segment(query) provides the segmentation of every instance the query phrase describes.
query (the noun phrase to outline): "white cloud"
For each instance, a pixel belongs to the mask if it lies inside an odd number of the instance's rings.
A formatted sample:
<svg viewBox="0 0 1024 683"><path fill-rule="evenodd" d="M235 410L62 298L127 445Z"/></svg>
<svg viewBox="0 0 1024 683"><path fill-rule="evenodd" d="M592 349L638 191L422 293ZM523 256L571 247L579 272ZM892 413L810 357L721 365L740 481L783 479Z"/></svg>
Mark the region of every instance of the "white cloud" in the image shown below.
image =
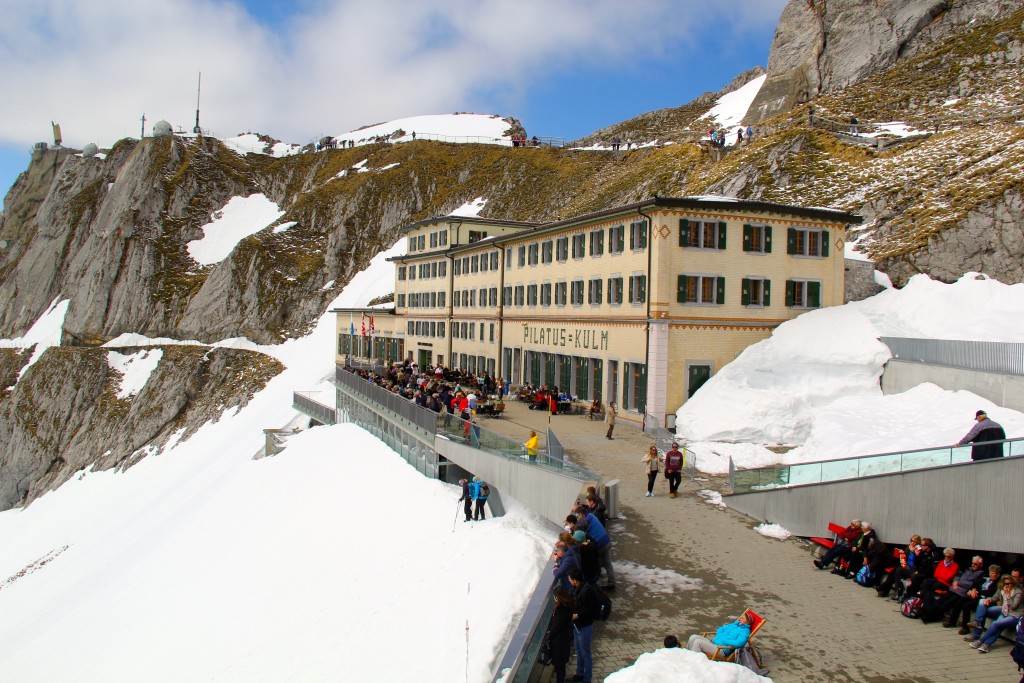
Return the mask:
<svg viewBox="0 0 1024 683"><path fill-rule="evenodd" d="M666 45L693 44L694 53L703 50L698 40L713 23L720 39L727 39L733 25L747 31L752 23L774 23L783 0L770 0L752 12L742 0L680 5L669 0L563 0L557 3L527 0L512 4L499 0L351 0L300 4L304 12L271 29L253 19L241 4L206 0L146 1L126 4L117 0L36 0L0 0L0 79L3 95L0 110L0 143L24 144L48 137L50 119L61 122L67 144L80 145L92 140L104 146L125 135L138 136L140 114L145 113L150 124L162 118L189 130L194 122L196 73L203 71L202 124L224 138L250 128L296 142L402 116L479 108L480 114L497 99L514 103L536 78L583 66L618 64L659 53Z"/></svg>

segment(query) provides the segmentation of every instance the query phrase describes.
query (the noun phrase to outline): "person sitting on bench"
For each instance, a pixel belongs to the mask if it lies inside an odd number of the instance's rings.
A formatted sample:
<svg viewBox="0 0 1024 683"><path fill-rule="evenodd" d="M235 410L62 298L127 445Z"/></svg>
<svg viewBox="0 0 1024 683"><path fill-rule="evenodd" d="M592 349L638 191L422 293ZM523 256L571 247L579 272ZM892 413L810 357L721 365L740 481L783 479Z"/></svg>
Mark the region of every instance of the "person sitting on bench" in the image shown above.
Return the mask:
<svg viewBox="0 0 1024 683"><path fill-rule="evenodd" d="M819 569L824 570L835 560L842 558L849 554L849 546L853 544L862 533L860 520L851 520L850 525L842 532L838 534L838 538L834 546L826 552L824 556L819 560L814 560L814 565Z"/></svg>

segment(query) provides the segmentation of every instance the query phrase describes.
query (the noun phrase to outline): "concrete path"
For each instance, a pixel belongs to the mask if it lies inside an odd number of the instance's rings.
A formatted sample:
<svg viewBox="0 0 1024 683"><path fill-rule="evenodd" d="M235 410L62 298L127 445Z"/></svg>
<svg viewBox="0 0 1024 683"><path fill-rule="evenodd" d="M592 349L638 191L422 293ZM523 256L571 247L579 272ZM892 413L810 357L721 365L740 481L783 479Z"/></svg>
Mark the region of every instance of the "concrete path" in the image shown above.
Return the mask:
<svg viewBox="0 0 1024 683"><path fill-rule="evenodd" d="M606 425L573 415L552 416L551 425L574 461L610 479L620 479L619 520L609 520L617 575L612 619L599 625L594 638L595 683L614 671L633 663L640 654L659 648L666 634L676 634L683 643L690 633L712 630L751 607L768 620L754 641L763 653L772 679L780 683L795 681L903 681L921 683L936 681L1008 682L1020 680L1004 640L983 656L970 648L954 630L902 617L895 603L875 597L875 592L813 567L810 545L798 540L778 541L751 531L755 523L738 513L710 505L695 494L698 487L690 483L679 498L669 499L663 476L657 480L654 498L645 498L646 476L640 460L652 441L638 429L620 425L612 442L604 438ZM482 426L525 440L529 428L544 436L549 417L509 400L505 417L481 422ZM726 489L723 477L711 477L699 487L718 490Z"/></svg>

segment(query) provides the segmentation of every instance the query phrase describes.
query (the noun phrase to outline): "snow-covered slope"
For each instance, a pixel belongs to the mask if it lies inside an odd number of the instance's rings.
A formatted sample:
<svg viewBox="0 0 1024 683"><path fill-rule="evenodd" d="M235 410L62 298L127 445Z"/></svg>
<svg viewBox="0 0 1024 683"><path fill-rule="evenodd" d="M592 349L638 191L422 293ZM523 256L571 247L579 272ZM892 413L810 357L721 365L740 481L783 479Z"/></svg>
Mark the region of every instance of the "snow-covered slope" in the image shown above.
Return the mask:
<svg viewBox="0 0 1024 683"><path fill-rule="evenodd" d="M552 538L548 524L510 501L506 517L470 525L456 521L458 488L423 477L376 439L352 425L314 428L289 439L285 450L275 457L252 460L264 442L263 429L304 422L290 409L291 391L318 387L333 372L334 316L326 313L310 336L273 347L256 347L279 358L287 367L244 407L202 427L187 441L173 441L126 471L85 472L25 508L0 512L0 671L4 680L30 681L392 681L415 672L416 680L439 682L486 679L546 560ZM389 264L378 259L360 279L360 295L347 295L356 306L390 290ZM111 352L109 361L125 374L120 389L128 395L146 381L144 357Z"/></svg>

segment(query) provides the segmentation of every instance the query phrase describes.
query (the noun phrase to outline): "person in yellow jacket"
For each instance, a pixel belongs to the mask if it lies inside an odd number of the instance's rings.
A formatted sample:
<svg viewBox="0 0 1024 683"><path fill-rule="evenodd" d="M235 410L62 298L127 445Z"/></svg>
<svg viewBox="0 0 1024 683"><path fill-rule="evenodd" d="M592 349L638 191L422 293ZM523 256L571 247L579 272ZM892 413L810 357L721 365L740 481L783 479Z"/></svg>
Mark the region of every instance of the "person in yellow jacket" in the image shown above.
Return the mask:
<svg viewBox="0 0 1024 683"><path fill-rule="evenodd" d="M539 439L535 431L530 430L528 439L524 445L526 449L528 457L531 462L536 462L539 446Z"/></svg>

